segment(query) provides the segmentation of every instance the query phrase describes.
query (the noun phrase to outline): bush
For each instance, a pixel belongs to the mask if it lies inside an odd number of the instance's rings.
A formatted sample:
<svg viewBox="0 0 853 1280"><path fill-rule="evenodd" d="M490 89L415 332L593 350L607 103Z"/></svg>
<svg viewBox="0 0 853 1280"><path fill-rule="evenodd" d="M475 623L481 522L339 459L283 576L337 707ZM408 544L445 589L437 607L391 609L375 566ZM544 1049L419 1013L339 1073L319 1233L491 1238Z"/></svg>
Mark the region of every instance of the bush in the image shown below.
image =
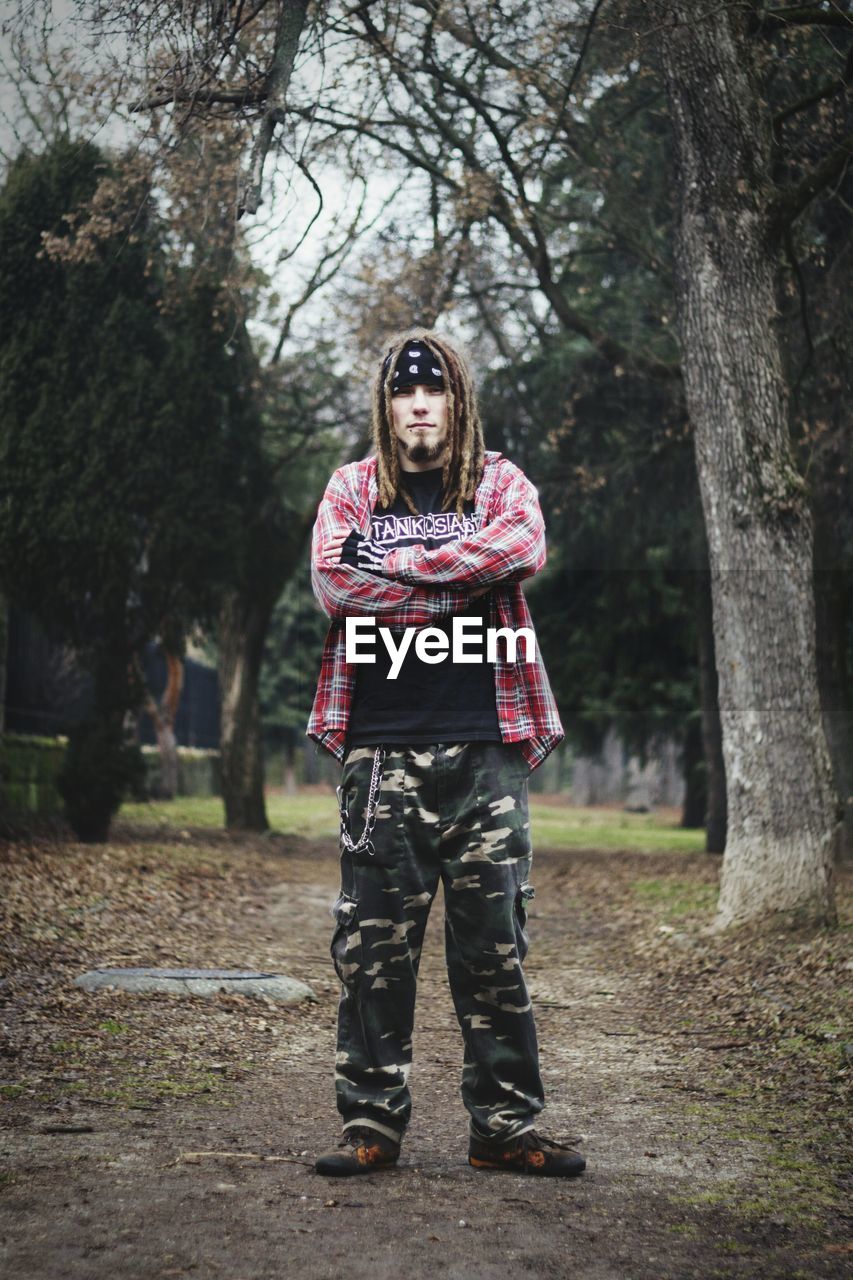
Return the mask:
<svg viewBox="0 0 853 1280"><path fill-rule="evenodd" d="M57 780L58 789L64 800L67 818L76 836L84 842L102 842L107 839L111 820L128 794L144 792L145 766L138 746L126 741L122 732L95 721L87 721L76 727L70 735L64 766Z"/></svg>
<svg viewBox="0 0 853 1280"><path fill-rule="evenodd" d="M204 796L221 795L221 777L220 754L219 750L177 746L178 770L177 796ZM141 748L146 771L146 784L148 797L160 797L160 751L156 746L145 744Z"/></svg>
<svg viewBox="0 0 853 1280"><path fill-rule="evenodd" d="M35 817L49 817L60 812L60 800L56 787L56 778L63 764L67 741L64 737L49 738L13 733L0 734L0 812L6 818Z"/></svg>

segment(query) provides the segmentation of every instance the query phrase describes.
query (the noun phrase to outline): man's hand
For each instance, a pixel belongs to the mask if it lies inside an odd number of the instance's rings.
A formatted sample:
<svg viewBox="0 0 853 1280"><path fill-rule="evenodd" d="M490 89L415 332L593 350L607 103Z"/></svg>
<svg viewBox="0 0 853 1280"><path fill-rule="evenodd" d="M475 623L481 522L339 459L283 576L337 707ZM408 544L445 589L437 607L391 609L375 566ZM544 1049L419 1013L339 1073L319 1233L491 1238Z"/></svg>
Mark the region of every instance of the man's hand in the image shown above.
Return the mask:
<svg viewBox="0 0 853 1280"><path fill-rule="evenodd" d="M325 548L322 563L332 565L341 563L370 572L381 574L382 564L388 552L373 540L365 537L355 529L346 534L335 534L331 536Z"/></svg>
<svg viewBox="0 0 853 1280"><path fill-rule="evenodd" d="M364 570L381 574L383 562L388 553L387 548L383 548L372 540L356 534L357 541L353 549L357 562L357 567Z"/></svg>
<svg viewBox="0 0 853 1280"><path fill-rule="evenodd" d="M325 541L323 554L321 557L321 563L327 565L337 565L341 560L341 551L344 543L349 535L347 534L334 534Z"/></svg>

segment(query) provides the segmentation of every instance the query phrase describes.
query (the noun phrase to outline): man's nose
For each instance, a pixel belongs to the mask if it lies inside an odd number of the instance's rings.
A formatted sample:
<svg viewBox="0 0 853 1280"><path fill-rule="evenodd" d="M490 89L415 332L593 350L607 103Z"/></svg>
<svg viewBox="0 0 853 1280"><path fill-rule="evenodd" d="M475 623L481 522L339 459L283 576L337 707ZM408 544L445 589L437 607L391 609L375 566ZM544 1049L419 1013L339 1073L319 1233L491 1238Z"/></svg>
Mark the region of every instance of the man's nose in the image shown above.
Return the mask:
<svg viewBox="0 0 853 1280"><path fill-rule="evenodd" d="M413 406L413 410L420 411L428 409L429 404L425 388L421 386L414 387Z"/></svg>

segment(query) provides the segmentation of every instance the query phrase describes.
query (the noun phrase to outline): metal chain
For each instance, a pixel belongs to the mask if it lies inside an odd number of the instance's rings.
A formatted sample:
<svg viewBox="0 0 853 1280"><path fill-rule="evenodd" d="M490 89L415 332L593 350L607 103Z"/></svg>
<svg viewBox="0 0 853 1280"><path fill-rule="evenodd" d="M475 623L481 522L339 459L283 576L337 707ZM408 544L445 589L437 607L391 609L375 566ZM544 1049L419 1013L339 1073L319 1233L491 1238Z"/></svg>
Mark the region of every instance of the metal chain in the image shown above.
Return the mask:
<svg viewBox="0 0 853 1280"><path fill-rule="evenodd" d="M371 857L375 856L375 849L371 838L376 819L376 810L383 766L385 758L385 747L379 746L375 750L367 801L364 829L358 841L354 843L348 831L349 818L345 796L342 785L336 788L341 823L340 840L342 848L347 850L351 855L364 851Z"/></svg>

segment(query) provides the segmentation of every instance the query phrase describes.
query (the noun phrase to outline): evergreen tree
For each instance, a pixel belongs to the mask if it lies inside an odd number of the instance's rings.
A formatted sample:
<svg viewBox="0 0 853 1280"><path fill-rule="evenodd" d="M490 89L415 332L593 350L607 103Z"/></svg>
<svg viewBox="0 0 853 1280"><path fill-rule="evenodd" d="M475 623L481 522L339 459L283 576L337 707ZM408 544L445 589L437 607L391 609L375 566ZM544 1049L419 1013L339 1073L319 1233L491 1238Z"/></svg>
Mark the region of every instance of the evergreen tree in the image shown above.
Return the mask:
<svg viewBox="0 0 853 1280"><path fill-rule="evenodd" d="M149 193L90 145L61 138L41 155L23 154L12 164L0 201L0 316L0 584L13 602L33 613L52 636L76 647L92 669L94 692L91 716L72 736L63 787L70 819L82 838L101 839L139 765L123 737L124 714L140 705L137 657L154 634L181 636L190 619L210 613L230 549L230 508L225 498L228 364L224 336L215 331L209 296L182 290L179 272L166 292L157 223ZM97 205L108 184L110 200Z"/></svg>

